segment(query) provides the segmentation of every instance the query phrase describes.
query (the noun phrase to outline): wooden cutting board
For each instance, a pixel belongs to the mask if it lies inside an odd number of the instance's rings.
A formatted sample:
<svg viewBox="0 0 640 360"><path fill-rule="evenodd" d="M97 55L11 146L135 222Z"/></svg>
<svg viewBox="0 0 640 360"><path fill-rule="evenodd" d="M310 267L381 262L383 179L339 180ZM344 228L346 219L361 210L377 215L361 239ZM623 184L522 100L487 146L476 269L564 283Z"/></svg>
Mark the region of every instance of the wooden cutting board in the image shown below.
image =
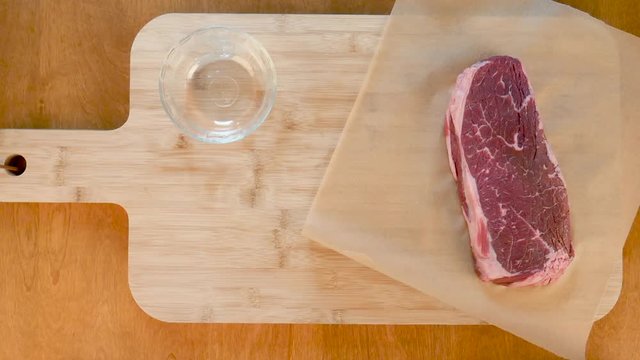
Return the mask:
<svg viewBox="0 0 640 360"><path fill-rule="evenodd" d="M130 225L129 281L133 297L147 314L165 321L190 322L436 323L453 324L475 324L481 322L302 237L300 232L317 189L368 68L385 23L386 16L328 15L169 14L153 20L139 32L131 50L131 107L128 121L121 128L110 131L72 130L0 130L0 156L19 154L27 159L27 171L21 176L0 175L0 202L73 202L116 203L126 208ZM274 110L262 127L243 141L225 145L210 145L196 142L177 131L163 110L158 95L158 77L163 59L173 45L191 31L211 25L225 26L249 32L262 42L274 60L278 76L278 95ZM596 318L606 314L616 302L621 284L621 266L614 272Z"/></svg>

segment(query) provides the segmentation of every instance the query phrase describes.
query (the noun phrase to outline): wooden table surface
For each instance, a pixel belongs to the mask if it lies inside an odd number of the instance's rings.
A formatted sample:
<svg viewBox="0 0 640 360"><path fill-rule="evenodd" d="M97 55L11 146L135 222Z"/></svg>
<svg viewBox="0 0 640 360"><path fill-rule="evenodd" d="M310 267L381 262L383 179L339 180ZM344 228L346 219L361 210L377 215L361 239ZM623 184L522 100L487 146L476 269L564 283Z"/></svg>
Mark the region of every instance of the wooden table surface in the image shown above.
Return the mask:
<svg viewBox="0 0 640 360"><path fill-rule="evenodd" d="M123 210L115 205L63 204L0 204L0 311L0 359L104 358L203 359L261 358L410 359L550 359L556 356L492 326L405 326L168 324L153 319L138 308L130 295L127 278L127 218ZM0 0L0 126L23 128L115 128L127 119L129 79L129 48L137 31L154 16L169 12L365 13L382 15L390 11L394 1L276 0L222 0L88 1ZM621 297L612 312L594 325L588 345L588 357L595 359L640 359L640 261L640 216L638 212L624 250L624 279ZM568 4L589 12L614 26L640 36L640 3L636 0L563 0Z"/></svg>

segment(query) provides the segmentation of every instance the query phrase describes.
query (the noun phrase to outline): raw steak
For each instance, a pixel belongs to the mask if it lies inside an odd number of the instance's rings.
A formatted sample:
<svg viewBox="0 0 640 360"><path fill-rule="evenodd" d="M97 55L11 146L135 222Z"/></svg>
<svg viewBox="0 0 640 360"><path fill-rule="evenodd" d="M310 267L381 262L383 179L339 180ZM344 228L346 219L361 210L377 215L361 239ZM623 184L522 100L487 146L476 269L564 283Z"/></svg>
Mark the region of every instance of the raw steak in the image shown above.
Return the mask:
<svg viewBox="0 0 640 360"><path fill-rule="evenodd" d="M445 130L450 166L456 181L463 214L468 226L471 247L477 274L482 280L508 286L545 285L561 276L574 257L571 236L568 198L564 180L555 157L547 141L536 107L533 91L520 61L509 56L496 56L472 65L459 75L446 115Z"/></svg>

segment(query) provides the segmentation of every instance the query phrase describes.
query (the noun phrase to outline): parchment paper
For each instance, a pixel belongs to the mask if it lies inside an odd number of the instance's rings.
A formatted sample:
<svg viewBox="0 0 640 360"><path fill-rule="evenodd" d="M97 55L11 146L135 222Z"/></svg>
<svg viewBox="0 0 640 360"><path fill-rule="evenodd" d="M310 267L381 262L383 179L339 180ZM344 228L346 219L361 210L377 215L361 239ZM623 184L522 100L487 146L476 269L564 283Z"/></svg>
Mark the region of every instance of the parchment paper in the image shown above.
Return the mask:
<svg viewBox="0 0 640 360"><path fill-rule="evenodd" d="M631 60L639 40L620 33L577 10L548 1L483 0L479 1L397 0L367 79L348 121L304 229L304 234L319 242L476 317L496 325L567 358L583 358L594 314L616 260L621 257L622 247L640 200L638 121L638 96L638 63ZM480 282L474 273L466 229L449 166L444 142L443 119L456 76L466 67L491 55L512 55L522 60L532 84L545 130L566 179L572 216L576 257L566 274L551 286L533 288L507 288Z"/></svg>

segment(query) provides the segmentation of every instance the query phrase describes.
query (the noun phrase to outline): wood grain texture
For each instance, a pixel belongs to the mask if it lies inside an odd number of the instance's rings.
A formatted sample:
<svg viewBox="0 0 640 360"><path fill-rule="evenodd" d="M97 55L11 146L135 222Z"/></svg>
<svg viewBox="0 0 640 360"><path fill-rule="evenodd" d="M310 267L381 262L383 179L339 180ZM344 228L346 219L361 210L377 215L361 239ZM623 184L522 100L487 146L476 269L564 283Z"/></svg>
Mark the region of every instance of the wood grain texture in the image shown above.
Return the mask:
<svg viewBox="0 0 640 360"><path fill-rule="evenodd" d="M112 205L62 204L0 204L0 254L0 273L4 274L0 287L0 339L0 359L33 359L105 358L152 359L429 359L556 359L553 355L493 326L278 325L214 324L169 324L151 318L140 309L131 296L127 280L128 217L120 207ZM632 270L640 261L640 212L625 247L625 276L621 298L613 311L594 325L587 353L591 359L637 359L636 346L640 340L640 325L636 320L640 315L640 275Z"/></svg>
<svg viewBox="0 0 640 360"><path fill-rule="evenodd" d="M162 0L153 1L137 0L86 1L2 0L0 4L0 55L0 78L5 86L11 86L11 92L0 97L0 115L4 126L19 128L63 128L114 129L126 122L129 106L129 53L135 34L150 20L165 13L177 12L216 13L354 13L374 14L389 13L394 0L356 1L317 0L235 0L217 1L195 0L184 1Z"/></svg>
<svg viewBox="0 0 640 360"><path fill-rule="evenodd" d="M350 1L328 0L225 0L217 1L195 0L133 0L87 1L77 2L69 0L54 1L46 0L1 0L0 5L0 23L3 29L0 33L0 78L5 86L11 86L11 90L0 97L0 117L4 126L19 128L64 128L115 129L126 121L129 107L129 50L135 36L145 23L162 14L171 12L282 13L334 13L389 14L395 0L356 0ZM589 13L620 29L640 36L640 2L633 0L564 0L563 2Z"/></svg>
<svg viewBox="0 0 640 360"><path fill-rule="evenodd" d="M27 157L28 169L21 177L0 176L0 201L22 201L116 203L127 209L129 221L129 283L135 299L147 313L163 321L198 322L373 323L428 323L467 324L479 321L300 236L301 229L331 155L362 82L386 20L384 16L334 15L170 14L155 19L142 29L132 47L131 106L128 122L114 131L64 130L0 130L0 153L17 153ZM279 82L276 104L269 118L255 133L240 142L216 146L195 141L182 134L167 117L160 103L157 80L165 54L186 34L212 24L235 27L249 32L265 45L275 63Z"/></svg>
<svg viewBox="0 0 640 360"><path fill-rule="evenodd" d="M0 314L1 358L193 358L288 358L380 358L383 353L388 358L443 358L534 359L555 358L548 353L490 326L357 326L277 325L172 325L157 322L143 314L132 301L126 286L126 218L120 208L103 205L73 205L63 210L70 219L66 232L62 230L68 225L55 225L61 211L58 205L1 204L0 267L7 281L0 282ZM212 2L183 0L179 1L84 2L0 1L0 79L0 125L11 127L115 128L126 119L128 106L128 47L139 28L148 20L164 12L242 11L255 12L389 12L393 2L277 1L222 1ZM640 263L640 214L624 249L624 283L621 297L613 311L593 327L588 354L593 359L638 359L640 303L640 278L636 269ZM639 3L634 0L575 0L569 2L627 31L640 35ZM32 258L49 251L41 239L51 231L51 244L67 243L66 254L60 262L60 276L56 285L28 288L22 279L52 279L50 265L35 267ZM100 86L89 88L75 84L101 78ZM79 51L91 48L91 42L103 42L104 51ZM77 23L79 33L70 25L77 17L88 20ZM37 95L45 93L46 83L50 93L47 101ZM73 41L73 52L60 50ZM278 336L285 337L286 342L275 341Z"/></svg>
<svg viewBox="0 0 640 360"><path fill-rule="evenodd" d="M116 203L127 209L129 220L129 282L136 301L147 313L163 321L190 322L279 322L294 323L477 324L482 322L316 244L301 235L301 229L376 48L387 16L341 15L170 14L154 19L140 31L132 47L131 106L128 122L114 131L44 130L0 130L0 153L19 153L27 158L29 170L20 177L0 176L0 201ZM263 126L244 141L216 147L189 139L174 126L162 109L156 81L165 54L186 34L211 24L233 27L252 33L267 48L275 62L279 82L275 108ZM599 318L610 310L619 295L621 273L618 269L595 317Z"/></svg>

